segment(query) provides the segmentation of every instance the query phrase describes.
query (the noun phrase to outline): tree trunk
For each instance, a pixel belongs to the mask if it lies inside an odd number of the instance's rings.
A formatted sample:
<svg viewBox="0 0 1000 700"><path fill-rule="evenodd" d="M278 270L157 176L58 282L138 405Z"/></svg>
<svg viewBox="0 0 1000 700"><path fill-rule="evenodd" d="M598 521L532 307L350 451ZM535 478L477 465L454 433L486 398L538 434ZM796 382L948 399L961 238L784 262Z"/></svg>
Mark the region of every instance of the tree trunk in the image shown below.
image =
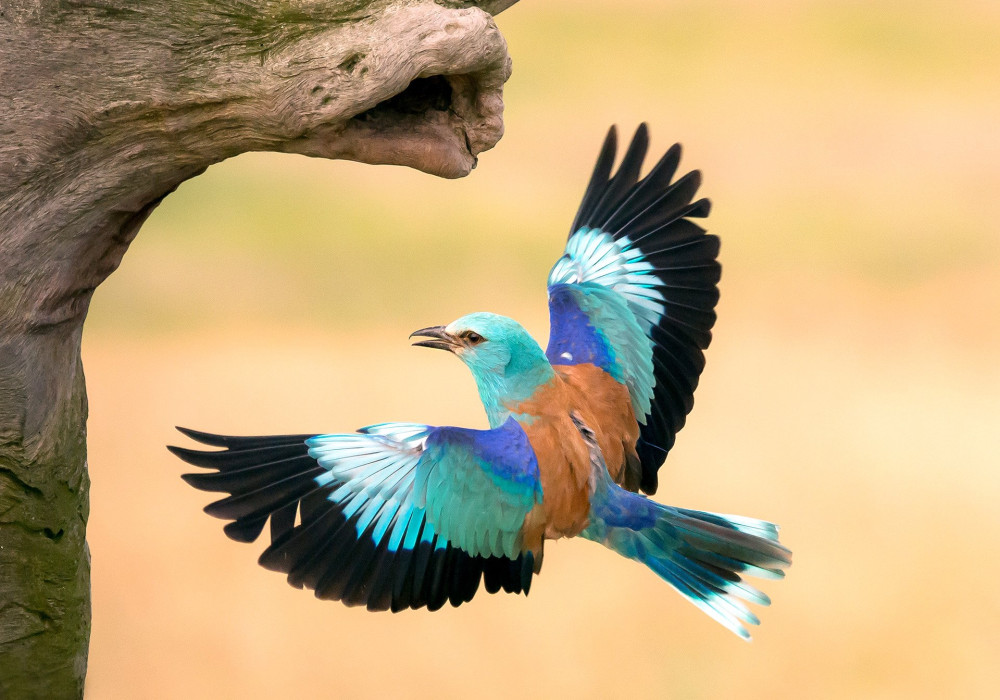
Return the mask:
<svg viewBox="0 0 1000 700"><path fill-rule="evenodd" d="M517 0L472 2L413 0L0 0L0 698L65 698L82 696L90 626L86 433L87 403L80 351L83 324L93 291L115 268L150 211L179 184L225 158L250 150L286 151L313 156L405 165L448 178L469 174L479 152L491 148L502 135L502 87L511 70L505 43L491 17Z"/></svg>

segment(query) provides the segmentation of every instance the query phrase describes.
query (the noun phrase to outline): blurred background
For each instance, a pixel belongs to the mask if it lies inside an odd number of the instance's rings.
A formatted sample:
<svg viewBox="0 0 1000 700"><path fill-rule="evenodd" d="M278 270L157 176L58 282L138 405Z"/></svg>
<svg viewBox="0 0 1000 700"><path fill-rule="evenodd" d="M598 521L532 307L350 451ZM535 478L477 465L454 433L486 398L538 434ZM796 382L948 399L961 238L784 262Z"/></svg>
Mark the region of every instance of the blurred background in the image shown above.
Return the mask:
<svg viewBox="0 0 1000 700"><path fill-rule="evenodd" d="M186 183L156 210L117 271L97 292L83 342L91 409L89 426L94 615L87 698L464 697L881 698L995 697L1000 608L994 582L1000 574L1000 362L1000 5L989 0L887 2L688 0L524 0L497 18L515 61L506 92L506 136L466 180L446 181L403 169L259 153L235 158ZM515 316L544 343L547 333L545 274L557 258L608 124L618 123L627 137L643 119L651 124L654 157L678 140L685 146L682 168L700 168L714 207L708 226L723 239L720 316L693 412L662 472L658 500L687 507L755 516L778 522L796 560L786 580L761 585L775 600L749 646L725 631L647 570L585 541L554 541L529 598L485 595L458 609L380 615L317 600L254 563L263 546L234 544L201 509L211 498L182 484L183 466L163 446L184 443L174 424L234 435L340 431L392 419L486 427L471 378L454 357L409 347L408 333L480 309Z"/></svg>

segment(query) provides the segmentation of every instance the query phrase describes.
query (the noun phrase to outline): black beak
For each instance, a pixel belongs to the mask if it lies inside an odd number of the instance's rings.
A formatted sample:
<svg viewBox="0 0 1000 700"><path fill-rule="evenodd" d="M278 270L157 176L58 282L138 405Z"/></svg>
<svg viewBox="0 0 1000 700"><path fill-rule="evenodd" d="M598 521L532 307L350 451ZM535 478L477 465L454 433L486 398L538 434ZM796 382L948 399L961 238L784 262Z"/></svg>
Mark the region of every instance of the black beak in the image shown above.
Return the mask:
<svg viewBox="0 0 1000 700"><path fill-rule="evenodd" d="M419 346L447 350L453 352L459 347L459 343L457 339L446 331L444 326L435 326L418 330L412 333L409 337L419 336L428 338L428 340L421 340L413 343L414 346Z"/></svg>

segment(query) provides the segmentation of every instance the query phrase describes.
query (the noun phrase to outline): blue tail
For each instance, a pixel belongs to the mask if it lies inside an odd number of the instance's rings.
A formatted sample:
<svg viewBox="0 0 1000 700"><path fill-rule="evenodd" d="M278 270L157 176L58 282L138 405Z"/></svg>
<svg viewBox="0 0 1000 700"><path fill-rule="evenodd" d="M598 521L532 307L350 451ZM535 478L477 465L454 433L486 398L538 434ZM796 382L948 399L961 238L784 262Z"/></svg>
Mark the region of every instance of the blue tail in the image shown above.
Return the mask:
<svg viewBox="0 0 1000 700"><path fill-rule="evenodd" d="M638 494L623 489L612 481L590 432L584 427L581 431L590 443L595 485L591 503L590 523L580 536L600 543L624 556L645 564L707 614L744 639L751 640L745 625L759 625L759 620L742 601L770 605L770 598L742 580L742 576L747 574L765 578L782 578L791 561L791 552L778 542L778 528L774 524L750 518L717 514L664 506Z"/></svg>

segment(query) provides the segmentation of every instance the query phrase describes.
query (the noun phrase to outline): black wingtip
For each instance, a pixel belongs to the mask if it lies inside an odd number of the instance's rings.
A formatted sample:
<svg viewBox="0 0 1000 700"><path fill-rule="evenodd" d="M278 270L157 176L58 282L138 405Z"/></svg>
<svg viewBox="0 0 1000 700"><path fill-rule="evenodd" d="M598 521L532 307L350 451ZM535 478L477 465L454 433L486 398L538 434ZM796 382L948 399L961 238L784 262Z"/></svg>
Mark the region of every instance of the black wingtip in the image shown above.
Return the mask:
<svg viewBox="0 0 1000 700"><path fill-rule="evenodd" d="M528 596L535 571L534 553L529 551L525 553L520 574L521 574L520 584L524 595Z"/></svg>
<svg viewBox="0 0 1000 700"><path fill-rule="evenodd" d="M664 194L669 196L670 200L675 207L679 204L684 206L685 210L678 210L676 209L672 212L674 217L681 218L686 215L680 212L685 211L691 206L691 201L701 186L702 182L702 175L701 171L696 169L689 172L680 177L665 190Z"/></svg>
<svg viewBox="0 0 1000 700"><path fill-rule="evenodd" d="M250 543L255 541L259 537L263 530L268 516L266 516L254 519L242 519L231 522L223 527L224 533L232 540L244 543Z"/></svg>
<svg viewBox="0 0 1000 700"><path fill-rule="evenodd" d="M182 474L181 477L184 482L193 487L200 490L206 490L204 483L200 477L206 476L203 474L199 474L190 473L186 474Z"/></svg>
<svg viewBox="0 0 1000 700"><path fill-rule="evenodd" d="M625 157L622 161L628 160L630 155L636 154L640 166L645 157L649 144L649 129L646 122L642 122L636 129Z"/></svg>
<svg viewBox="0 0 1000 700"><path fill-rule="evenodd" d="M612 151L612 156L617 147L617 125L612 124L609 128L604 142L602 146L601 155L598 160L602 160L605 153L610 148Z"/></svg>
<svg viewBox="0 0 1000 700"><path fill-rule="evenodd" d="M667 186L675 174L679 166L683 153L683 148L679 142L673 144L664 154L643 180L649 179L655 173L662 173L658 181L663 183L663 186Z"/></svg>
<svg viewBox="0 0 1000 700"><path fill-rule="evenodd" d="M617 151L617 129L616 125L611 125L603 143L579 208L570 229L570 235L576 232L592 213L606 187L609 180Z"/></svg>
<svg viewBox="0 0 1000 700"><path fill-rule="evenodd" d="M174 455L186 463L201 467L210 467L213 465L203 463L206 455L214 454L171 445L167 445L166 449Z"/></svg>
<svg viewBox="0 0 1000 700"><path fill-rule="evenodd" d="M601 147L592 175L588 188L601 181L606 181L610 176L618 148L618 130L617 125L612 124L609 128Z"/></svg>
<svg viewBox="0 0 1000 700"><path fill-rule="evenodd" d="M711 200L707 198L702 198L692 204L684 214L685 217L704 218L709 216L712 206Z"/></svg>
<svg viewBox="0 0 1000 700"><path fill-rule="evenodd" d="M229 485L223 480L226 476L225 472L215 471L205 473L189 473L180 475L183 481L193 488L203 491L222 493L229 493Z"/></svg>
<svg viewBox="0 0 1000 700"><path fill-rule="evenodd" d="M187 437L197 442L211 446L224 447L227 445L227 437L223 436L195 430L175 425L175 429Z"/></svg>

